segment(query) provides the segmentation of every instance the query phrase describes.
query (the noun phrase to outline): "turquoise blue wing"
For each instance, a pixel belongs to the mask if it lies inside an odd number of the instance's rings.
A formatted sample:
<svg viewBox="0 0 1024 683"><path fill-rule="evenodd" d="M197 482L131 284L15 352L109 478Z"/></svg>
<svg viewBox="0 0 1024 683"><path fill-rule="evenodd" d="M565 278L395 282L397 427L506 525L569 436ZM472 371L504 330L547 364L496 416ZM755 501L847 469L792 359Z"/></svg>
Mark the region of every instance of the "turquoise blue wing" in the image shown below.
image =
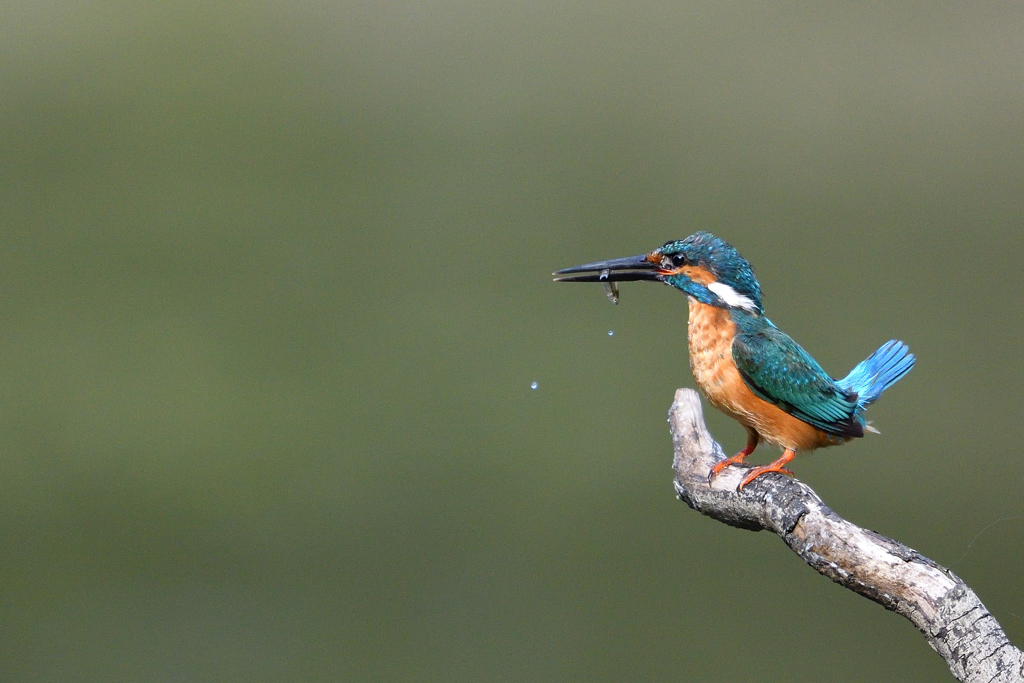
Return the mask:
<svg viewBox="0 0 1024 683"><path fill-rule="evenodd" d="M776 405L786 412L830 434L855 437L864 436L864 423L857 413L857 395L840 387L818 364L812 357L785 333L762 319L763 324L752 330L738 330L732 345L732 356L743 379L757 396Z"/></svg>

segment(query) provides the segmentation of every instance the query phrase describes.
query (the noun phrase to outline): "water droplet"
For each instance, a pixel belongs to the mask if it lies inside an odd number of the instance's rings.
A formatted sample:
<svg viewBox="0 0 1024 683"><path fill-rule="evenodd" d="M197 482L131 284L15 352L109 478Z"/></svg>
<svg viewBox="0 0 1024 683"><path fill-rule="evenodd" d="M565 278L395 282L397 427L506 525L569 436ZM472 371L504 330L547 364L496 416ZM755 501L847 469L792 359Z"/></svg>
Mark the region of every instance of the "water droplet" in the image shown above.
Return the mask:
<svg viewBox="0 0 1024 683"><path fill-rule="evenodd" d="M536 390L538 388L538 384L535 380L534 382L532 382L530 386L532 390Z"/></svg>

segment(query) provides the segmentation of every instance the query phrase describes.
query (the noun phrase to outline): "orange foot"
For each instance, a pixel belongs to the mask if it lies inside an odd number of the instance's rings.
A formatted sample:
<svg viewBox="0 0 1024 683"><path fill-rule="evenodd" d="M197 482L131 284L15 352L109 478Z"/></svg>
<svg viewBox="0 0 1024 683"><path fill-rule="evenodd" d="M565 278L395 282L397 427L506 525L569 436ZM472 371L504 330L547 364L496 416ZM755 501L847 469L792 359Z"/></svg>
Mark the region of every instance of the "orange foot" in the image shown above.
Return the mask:
<svg viewBox="0 0 1024 683"><path fill-rule="evenodd" d="M768 473L775 472L781 473L790 476L794 476L793 472L783 467L795 457L795 452L791 449L786 449L781 457L769 465L754 467L750 471L743 479L737 487L737 492L758 477Z"/></svg>
<svg viewBox="0 0 1024 683"><path fill-rule="evenodd" d="M747 443L743 450L733 456L718 462L713 465L707 478L709 486L713 479L725 468L732 465L742 464L746 458L755 450L759 440L759 435L752 430L748 430L748 438Z"/></svg>
<svg viewBox="0 0 1024 683"><path fill-rule="evenodd" d="M712 466L708 476L708 484L724 469L729 466L743 463L745 459L750 453L745 448L744 450L731 457L718 462Z"/></svg>

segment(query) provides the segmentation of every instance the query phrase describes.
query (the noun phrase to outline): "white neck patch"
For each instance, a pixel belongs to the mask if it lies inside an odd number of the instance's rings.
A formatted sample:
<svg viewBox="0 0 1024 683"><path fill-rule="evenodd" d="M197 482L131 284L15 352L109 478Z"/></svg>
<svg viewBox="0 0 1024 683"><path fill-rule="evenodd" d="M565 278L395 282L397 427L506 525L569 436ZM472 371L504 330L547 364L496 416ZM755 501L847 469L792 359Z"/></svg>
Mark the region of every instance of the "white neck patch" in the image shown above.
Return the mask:
<svg viewBox="0 0 1024 683"><path fill-rule="evenodd" d="M716 281L706 285L708 289L719 297L729 306L744 309L753 312L757 312L758 308L754 301L738 292L730 286L721 282Z"/></svg>

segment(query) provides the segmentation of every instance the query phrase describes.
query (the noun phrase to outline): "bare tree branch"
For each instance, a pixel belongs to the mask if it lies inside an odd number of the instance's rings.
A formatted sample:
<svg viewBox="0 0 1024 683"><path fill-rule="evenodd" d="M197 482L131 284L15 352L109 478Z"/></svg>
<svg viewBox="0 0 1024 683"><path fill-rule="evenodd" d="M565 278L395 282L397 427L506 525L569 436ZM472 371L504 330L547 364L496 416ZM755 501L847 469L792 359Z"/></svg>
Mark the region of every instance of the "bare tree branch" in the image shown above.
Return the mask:
<svg viewBox="0 0 1024 683"><path fill-rule="evenodd" d="M944 658L957 680L973 683L1024 682L1024 654L1010 643L999 625L970 588L956 575L905 545L848 522L829 509L809 486L781 474L763 475L737 493L735 489L746 470L741 467L727 467L709 486L708 475L713 464L727 457L705 428L698 393L689 389L679 389L668 417L674 445L675 487L680 500L705 515L735 527L757 531L764 529L774 532L811 567L828 578L908 618L921 631L932 648Z"/></svg>

